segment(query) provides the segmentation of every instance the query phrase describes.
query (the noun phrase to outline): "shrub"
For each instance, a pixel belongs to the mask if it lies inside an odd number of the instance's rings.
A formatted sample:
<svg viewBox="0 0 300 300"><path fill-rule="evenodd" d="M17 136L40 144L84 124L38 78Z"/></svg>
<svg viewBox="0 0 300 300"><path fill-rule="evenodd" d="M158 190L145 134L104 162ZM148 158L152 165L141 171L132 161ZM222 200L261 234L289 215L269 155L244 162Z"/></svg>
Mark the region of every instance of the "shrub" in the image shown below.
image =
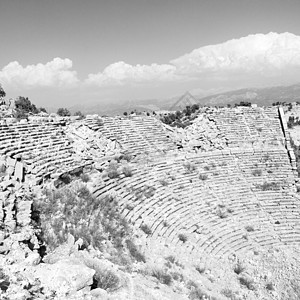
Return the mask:
<svg viewBox="0 0 300 300"><path fill-rule="evenodd" d="M250 225L247 225L245 228L247 232L254 232L254 227Z"/></svg>
<svg viewBox="0 0 300 300"><path fill-rule="evenodd" d="M227 212L229 213L233 213L235 211L231 208L227 208Z"/></svg>
<svg viewBox="0 0 300 300"><path fill-rule="evenodd" d="M122 171L126 178L127 177L131 177L133 174L132 169L128 166L124 166L122 170Z"/></svg>
<svg viewBox="0 0 300 300"><path fill-rule="evenodd" d="M171 255L171 256L166 257L165 259L171 263L173 263L171 264L175 263L176 259L175 257Z"/></svg>
<svg viewBox="0 0 300 300"><path fill-rule="evenodd" d="M195 171L196 170L196 166L193 164L189 162L188 162L184 164L184 167L188 173L191 173Z"/></svg>
<svg viewBox="0 0 300 300"><path fill-rule="evenodd" d="M85 183L89 182L91 178L90 177L89 175L85 173L86 174L82 174L81 176L81 180Z"/></svg>
<svg viewBox="0 0 300 300"><path fill-rule="evenodd" d="M190 298L188 299L195 300L201 300L210 299L209 296L198 287L194 288L193 288L191 292L190 292L188 297Z"/></svg>
<svg viewBox="0 0 300 300"><path fill-rule="evenodd" d="M278 183L274 182L264 182L263 184L259 184L255 186L263 191L272 190L278 190L280 189L280 185L279 187Z"/></svg>
<svg viewBox="0 0 300 300"><path fill-rule="evenodd" d="M159 181L162 186L168 186L168 184L167 180L163 179L162 179Z"/></svg>
<svg viewBox="0 0 300 300"><path fill-rule="evenodd" d="M65 173L66 174L63 174L59 177L60 181L64 183L65 184L69 184L72 180L71 176L69 174Z"/></svg>
<svg viewBox="0 0 300 300"><path fill-rule="evenodd" d="M208 176L205 174L200 174L199 177L199 179L203 181L207 180Z"/></svg>
<svg viewBox="0 0 300 300"><path fill-rule="evenodd" d="M5 293L8 288L10 284L10 278L6 275L5 274L1 268L0 271L0 295L1 293L1 289Z"/></svg>
<svg viewBox="0 0 300 300"><path fill-rule="evenodd" d="M146 262L145 256L141 253L139 251L136 246L130 239L126 240L126 244L127 248L128 249L130 254L136 261L141 262Z"/></svg>
<svg viewBox="0 0 300 300"><path fill-rule="evenodd" d="M171 277L175 280L178 281L182 282L183 280L184 282L184 278L182 274L178 272L170 272Z"/></svg>
<svg viewBox="0 0 300 300"><path fill-rule="evenodd" d="M152 198L150 197L154 196L156 190L155 187L151 186L146 186L144 192L144 196L147 198Z"/></svg>
<svg viewBox="0 0 300 300"><path fill-rule="evenodd" d="M275 290L274 285L273 283L267 283L266 285L266 289L270 291L271 291Z"/></svg>
<svg viewBox="0 0 300 300"><path fill-rule="evenodd" d="M183 242L184 244L188 239L186 235L181 233L181 234L178 235L179 240Z"/></svg>
<svg viewBox="0 0 300 300"><path fill-rule="evenodd" d="M57 110L57 114L60 116L71 116L71 114L69 110L65 108L60 108Z"/></svg>
<svg viewBox="0 0 300 300"><path fill-rule="evenodd" d="M262 170L258 169L252 171L252 175L257 177L262 175Z"/></svg>
<svg viewBox="0 0 300 300"><path fill-rule="evenodd" d="M166 271L159 269L156 269L152 270L152 271L151 275L159 280L159 282L163 284L170 285L172 281L172 279L171 275L169 275Z"/></svg>
<svg viewBox="0 0 300 300"><path fill-rule="evenodd" d="M201 274L203 274L204 273L206 269L205 266L196 266L195 269Z"/></svg>
<svg viewBox="0 0 300 300"><path fill-rule="evenodd" d="M130 211L134 209L134 208L133 204L129 203L127 203L125 207L127 209Z"/></svg>
<svg viewBox="0 0 300 300"><path fill-rule="evenodd" d="M224 289L221 291L221 295L222 293L223 295L231 300L238 300L240 299L237 293L238 292L233 292L233 291L227 288L228 289Z"/></svg>
<svg viewBox="0 0 300 300"><path fill-rule="evenodd" d="M169 225L167 221L163 221L163 225L164 227L168 227Z"/></svg>
<svg viewBox="0 0 300 300"><path fill-rule="evenodd" d="M234 270L234 272L238 275L242 273L245 269L245 267L239 262L235 265Z"/></svg>
<svg viewBox="0 0 300 300"><path fill-rule="evenodd" d="M99 288L109 291L113 291L117 289L119 287L120 281L119 277L113 272L109 270L103 270L97 269L95 274L94 277L94 281L96 282L96 286Z"/></svg>
<svg viewBox="0 0 300 300"><path fill-rule="evenodd" d="M126 153L122 155L122 159L127 160L127 162L131 161L133 157L132 154L128 153Z"/></svg>
<svg viewBox="0 0 300 300"><path fill-rule="evenodd" d="M6 166L3 164L1 164L0 167L0 174L4 174L6 171Z"/></svg>
<svg viewBox="0 0 300 300"><path fill-rule="evenodd" d="M110 179L118 178L119 176L118 167L118 163L114 160L112 160L109 164L109 165L106 170L107 174Z"/></svg>
<svg viewBox="0 0 300 300"><path fill-rule="evenodd" d="M228 214L227 216L227 211L219 207L216 212L216 215L220 218L222 219L227 218Z"/></svg>
<svg viewBox="0 0 300 300"><path fill-rule="evenodd" d="M140 228L141 228L141 229L145 234L150 235L152 232L151 228L146 224L142 224Z"/></svg>
<svg viewBox="0 0 300 300"><path fill-rule="evenodd" d="M82 119L84 118L84 114L80 111L76 111L74 114L74 116L79 116L81 120Z"/></svg>
<svg viewBox="0 0 300 300"><path fill-rule="evenodd" d="M254 283L255 282L251 279L244 276L240 277L239 276L239 280L240 284L246 287L250 290L254 290L256 289Z"/></svg>
<svg viewBox="0 0 300 300"><path fill-rule="evenodd" d="M118 173L117 169L109 169L107 174L110 179L114 179L119 177L119 173Z"/></svg>

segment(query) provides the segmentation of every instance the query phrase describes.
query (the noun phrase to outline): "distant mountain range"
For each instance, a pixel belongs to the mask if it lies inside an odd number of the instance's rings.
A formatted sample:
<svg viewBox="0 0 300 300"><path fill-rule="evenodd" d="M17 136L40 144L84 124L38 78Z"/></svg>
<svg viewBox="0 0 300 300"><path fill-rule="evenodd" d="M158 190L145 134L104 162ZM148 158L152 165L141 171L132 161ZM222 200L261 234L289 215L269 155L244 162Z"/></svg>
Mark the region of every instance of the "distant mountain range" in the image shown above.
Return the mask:
<svg viewBox="0 0 300 300"><path fill-rule="evenodd" d="M242 101L246 101L257 104L260 106L268 106L275 102L289 102L300 101L300 83L288 86L281 86L261 88L247 88L216 94L204 97L193 95L195 100L201 105L222 106L229 104L233 105ZM186 104L186 98L180 96L166 99L148 99L140 100L118 101L102 101L99 103L92 105L77 105L69 108L73 113L79 110L85 114L114 115L119 114L123 114L125 111L129 113L135 110L140 111L144 111L173 110L182 106L182 104ZM180 103L180 98L185 103Z"/></svg>
<svg viewBox="0 0 300 300"><path fill-rule="evenodd" d="M262 88L249 88L232 91L227 92L209 96L199 99L199 105L224 105L238 103L242 101L246 101L257 104L260 106L266 106L270 105L275 102L291 102L300 101L300 83L289 86L281 86Z"/></svg>

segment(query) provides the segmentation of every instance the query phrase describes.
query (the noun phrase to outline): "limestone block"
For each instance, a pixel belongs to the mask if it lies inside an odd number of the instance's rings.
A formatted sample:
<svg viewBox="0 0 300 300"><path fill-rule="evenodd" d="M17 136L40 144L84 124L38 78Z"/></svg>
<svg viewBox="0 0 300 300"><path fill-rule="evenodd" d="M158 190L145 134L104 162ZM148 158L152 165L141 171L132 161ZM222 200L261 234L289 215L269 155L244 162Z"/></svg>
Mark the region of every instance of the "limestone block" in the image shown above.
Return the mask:
<svg viewBox="0 0 300 300"><path fill-rule="evenodd" d="M15 182L14 180L10 179L8 180L4 180L1 184L1 186L4 191L9 187L10 187L14 186Z"/></svg>
<svg viewBox="0 0 300 300"><path fill-rule="evenodd" d="M32 266L37 265L38 265L41 259L39 254L37 252L33 252L29 254L24 261L25 264L28 265Z"/></svg>
<svg viewBox="0 0 300 300"><path fill-rule="evenodd" d="M108 299L108 293L104 290L100 288L97 288L92 290L91 291L90 293L94 298L104 300Z"/></svg>
<svg viewBox="0 0 300 300"><path fill-rule="evenodd" d="M8 157L7 159L7 163L8 167L13 167L14 168L16 164L16 160L17 159Z"/></svg>
<svg viewBox="0 0 300 300"><path fill-rule="evenodd" d="M68 291L67 292L77 291L86 287L93 284L93 277L96 271L87 267L79 261L75 259L66 259L58 262L54 264L40 264L33 269L32 268L33 275L41 281L42 285L46 286L52 290L60 290L62 286L67 287Z"/></svg>
<svg viewBox="0 0 300 300"><path fill-rule="evenodd" d="M14 178L15 180L19 180L19 182L22 182L23 181L24 173L24 167L22 162L17 162L15 167Z"/></svg>
<svg viewBox="0 0 300 300"><path fill-rule="evenodd" d="M17 221L21 226L25 226L30 224L31 220L31 211L32 201L22 201L17 203Z"/></svg>

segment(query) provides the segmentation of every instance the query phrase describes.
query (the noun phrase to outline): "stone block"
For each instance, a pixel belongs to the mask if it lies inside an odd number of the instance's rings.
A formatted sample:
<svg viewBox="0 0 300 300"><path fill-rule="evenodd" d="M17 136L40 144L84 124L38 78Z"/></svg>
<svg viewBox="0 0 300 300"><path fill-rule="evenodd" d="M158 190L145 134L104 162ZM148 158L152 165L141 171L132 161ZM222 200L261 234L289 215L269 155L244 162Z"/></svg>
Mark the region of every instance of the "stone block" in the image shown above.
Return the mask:
<svg viewBox="0 0 300 300"><path fill-rule="evenodd" d="M15 180L19 180L19 182L22 182L24 178L24 167L22 162L17 162L15 167L14 178Z"/></svg>
<svg viewBox="0 0 300 300"><path fill-rule="evenodd" d="M33 269L34 274L33 275L41 281L42 285L46 286L52 290L60 290L63 286L67 288L68 292L77 291L82 289L93 284L93 277L95 273L95 270L89 268L76 259L65 259L53 264L40 264Z"/></svg>

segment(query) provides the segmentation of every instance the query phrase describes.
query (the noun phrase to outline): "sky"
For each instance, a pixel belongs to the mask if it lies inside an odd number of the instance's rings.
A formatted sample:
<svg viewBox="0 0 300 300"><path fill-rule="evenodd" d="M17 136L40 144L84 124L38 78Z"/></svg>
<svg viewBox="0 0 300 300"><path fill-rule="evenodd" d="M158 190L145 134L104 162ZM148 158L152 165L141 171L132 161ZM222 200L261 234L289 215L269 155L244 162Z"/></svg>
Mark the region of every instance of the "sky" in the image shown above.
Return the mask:
<svg viewBox="0 0 300 300"><path fill-rule="evenodd" d="M111 102L134 99L162 99L179 96L188 90L195 95L206 95L232 89L278 85L286 85L300 82L300 0L85 0L0 0L0 82L8 97L26 96L39 106L54 107L68 107L78 104L88 105L92 103Z"/></svg>

